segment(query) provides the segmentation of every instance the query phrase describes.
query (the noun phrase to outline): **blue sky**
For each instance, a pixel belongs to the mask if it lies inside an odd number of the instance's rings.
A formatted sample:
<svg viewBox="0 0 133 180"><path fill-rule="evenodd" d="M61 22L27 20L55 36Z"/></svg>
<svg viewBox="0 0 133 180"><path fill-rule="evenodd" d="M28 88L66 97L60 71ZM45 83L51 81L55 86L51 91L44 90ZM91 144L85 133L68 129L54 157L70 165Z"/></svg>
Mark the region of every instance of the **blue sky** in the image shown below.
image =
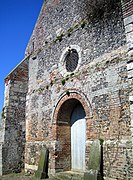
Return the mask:
<svg viewBox="0 0 133 180"><path fill-rule="evenodd" d="M28 42L32 33L35 24L37 19L44 0L0 0L0 113L1 111L3 106L4 96L4 79L9 73L24 57L24 53Z"/></svg>

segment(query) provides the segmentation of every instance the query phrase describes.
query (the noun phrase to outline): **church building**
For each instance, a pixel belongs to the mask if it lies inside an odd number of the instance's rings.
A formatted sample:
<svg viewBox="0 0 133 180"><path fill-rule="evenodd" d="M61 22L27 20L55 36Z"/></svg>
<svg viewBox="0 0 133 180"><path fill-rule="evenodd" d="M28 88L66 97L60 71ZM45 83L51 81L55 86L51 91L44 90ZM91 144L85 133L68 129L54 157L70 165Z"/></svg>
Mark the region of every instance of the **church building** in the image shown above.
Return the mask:
<svg viewBox="0 0 133 180"><path fill-rule="evenodd" d="M87 172L90 158L90 148L93 142L97 139L103 142L103 174L104 178L109 179L109 178L123 180L133 178L133 4L132 0L45 0L25 52L25 58L9 73L5 79L5 99L3 111L3 127L1 132L0 153L0 173L5 174L13 172L19 172L24 169L27 172L33 172L37 171L41 150L46 147L49 149L49 160L48 171L49 175L59 172L71 171L76 172Z"/></svg>

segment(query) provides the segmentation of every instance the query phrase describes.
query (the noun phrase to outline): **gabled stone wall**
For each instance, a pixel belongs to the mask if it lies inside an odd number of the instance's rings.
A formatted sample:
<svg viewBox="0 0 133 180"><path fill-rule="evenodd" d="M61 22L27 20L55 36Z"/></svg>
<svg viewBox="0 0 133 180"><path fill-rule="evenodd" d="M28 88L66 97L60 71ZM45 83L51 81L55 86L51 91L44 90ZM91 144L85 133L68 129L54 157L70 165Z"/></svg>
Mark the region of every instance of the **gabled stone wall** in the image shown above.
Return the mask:
<svg viewBox="0 0 133 180"><path fill-rule="evenodd" d="M88 111L86 119L87 128L86 153L86 170L89 159L89 152L92 141L98 138L104 139L104 176L108 178L118 178L123 179L131 177L132 168L132 162L130 161L132 154L131 131L129 92L130 91L127 67L127 63L130 59L127 54L126 37L123 20L121 5L119 1L109 11L108 9L100 15L89 19L84 12L80 3L86 4L78 1L76 5L72 0L70 3L69 11L65 1L47 1L44 5L38 21L26 51L32 54L29 61L29 85L27 97L26 120L27 125L26 142L25 165L26 171L35 171L37 168L41 148L46 145L50 150L49 173L71 169L70 164L70 153L69 148L70 142L62 139L70 136L70 126L65 120L70 118L68 111L69 108L61 108L63 111L64 122L60 124L60 118L54 119L56 113L58 117L58 104L62 102L63 107L62 99L65 95L66 101L72 97L79 101L78 95L74 97L73 93L85 97L88 104ZM79 54L79 67L72 73L67 73L64 61L65 56L69 49L76 49ZM32 47L32 37L36 37L34 44L34 50ZM43 33L37 36L38 28L41 32L41 27ZM35 46L40 40L43 46ZM73 108L74 101L68 106Z"/></svg>

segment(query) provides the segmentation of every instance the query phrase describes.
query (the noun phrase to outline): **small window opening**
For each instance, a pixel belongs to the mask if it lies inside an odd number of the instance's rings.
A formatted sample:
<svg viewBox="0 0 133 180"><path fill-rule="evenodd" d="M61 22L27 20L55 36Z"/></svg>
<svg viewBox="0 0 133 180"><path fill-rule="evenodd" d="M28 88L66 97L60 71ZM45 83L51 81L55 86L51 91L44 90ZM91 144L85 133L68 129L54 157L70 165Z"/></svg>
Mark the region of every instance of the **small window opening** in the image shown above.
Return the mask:
<svg viewBox="0 0 133 180"><path fill-rule="evenodd" d="M79 59L79 56L76 50L74 49L69 49L66 55L65 60L66 68L67 72L72 72L77 68Z"/></svg>

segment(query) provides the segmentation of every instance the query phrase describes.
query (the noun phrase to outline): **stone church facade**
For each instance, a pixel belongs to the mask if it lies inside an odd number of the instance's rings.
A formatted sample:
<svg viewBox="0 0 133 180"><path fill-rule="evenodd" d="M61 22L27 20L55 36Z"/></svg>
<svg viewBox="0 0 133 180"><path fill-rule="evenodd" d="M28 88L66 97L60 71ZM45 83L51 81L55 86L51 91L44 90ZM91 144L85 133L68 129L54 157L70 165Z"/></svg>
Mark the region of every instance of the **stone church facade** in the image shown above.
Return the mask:
<svg viewBox="0 0 133 180"><path fill-rule="evenodd" d="M103 165L104 177L123 180L133 178L133 153L132 149L133 143L133 7L132 0L101 0L97 1L87 0L46 0L43 5L40 14L25 52L25 58L5 79L5 102L3 112L3 121L1 133L0 169L1 173L19 172L23 169L33 172L37 170L41 150L46 146L49 150L49 174L65 171L87 171L91 144L95 139L99 139L103 140Z"/></svg>

